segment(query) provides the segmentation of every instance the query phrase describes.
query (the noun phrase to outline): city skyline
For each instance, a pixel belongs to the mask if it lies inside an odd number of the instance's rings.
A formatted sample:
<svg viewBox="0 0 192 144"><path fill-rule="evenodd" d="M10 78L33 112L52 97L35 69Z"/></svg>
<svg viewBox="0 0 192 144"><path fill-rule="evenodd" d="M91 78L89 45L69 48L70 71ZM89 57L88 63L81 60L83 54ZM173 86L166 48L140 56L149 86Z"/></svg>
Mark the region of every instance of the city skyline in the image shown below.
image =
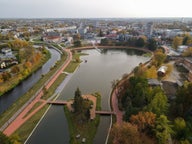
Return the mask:
<svg viewBox="0 0 192 144"><path fill-rule="evenodd" d="M4 0L0 0L0 18L120 18L137 17L141 18L148 17L191 17L189 10L190 9L189 0L185 0L177 2L164 0L159 1L149 0L144 1L138 0L121 0L117 1L113 0L85 0L81 1L75 0L53 0L55 1L47 0L8 0L10 1Z"/></svg>

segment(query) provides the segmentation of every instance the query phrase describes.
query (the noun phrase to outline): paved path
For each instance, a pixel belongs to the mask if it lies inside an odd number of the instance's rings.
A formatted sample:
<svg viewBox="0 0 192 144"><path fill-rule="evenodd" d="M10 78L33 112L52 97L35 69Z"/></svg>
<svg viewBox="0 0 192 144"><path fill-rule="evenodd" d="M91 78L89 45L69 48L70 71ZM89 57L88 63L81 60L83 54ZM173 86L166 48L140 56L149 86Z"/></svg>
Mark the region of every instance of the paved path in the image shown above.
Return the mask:
<svg viewBox="0 0 192 144"><path fill-rule="evenodd" d="M118 99L116 93L117 95L118 87L116 87L112 94L112 99L111 97L112 103L112 107L114 112L116 116L116 121L119 125L120 124L123 122L123 112L119 110L118 103Z"/></svg>
<svg viewBox="0 0 192 144"><path fill-rule="evenodd" d="M37 95L33 101L28 105L26 107L16 118L16 119L12 121L9 125L3 132L5 134L8 136L9 136L15 132L18 128L30 118L43 107L46 103L47 102L40 99L43 95L43 90L41 90ZM64 50L66 51L68 56L67 59L63 65L50 80L46 85L45 87L48 89L55 81L58 77L68 65L72 59L72 54L70 50L66 49ZM39 106L28 115L27 114L31 109L37 102L41 102L43 103Z"/></svg>

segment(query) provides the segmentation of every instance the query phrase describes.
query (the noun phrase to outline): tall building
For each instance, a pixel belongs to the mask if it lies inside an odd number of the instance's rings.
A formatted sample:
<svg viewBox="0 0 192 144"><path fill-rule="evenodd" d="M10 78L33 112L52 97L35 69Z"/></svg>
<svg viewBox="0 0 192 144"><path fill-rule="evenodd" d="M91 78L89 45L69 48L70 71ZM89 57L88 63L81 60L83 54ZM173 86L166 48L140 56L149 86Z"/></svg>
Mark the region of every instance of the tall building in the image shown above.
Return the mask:
<svg viewBox="0 0 192 144"><path fill-rule="evenodd" d="M149 22L148 24L147 22L145 34L147 37L151 37L153 32L153 22Z"/></svg>

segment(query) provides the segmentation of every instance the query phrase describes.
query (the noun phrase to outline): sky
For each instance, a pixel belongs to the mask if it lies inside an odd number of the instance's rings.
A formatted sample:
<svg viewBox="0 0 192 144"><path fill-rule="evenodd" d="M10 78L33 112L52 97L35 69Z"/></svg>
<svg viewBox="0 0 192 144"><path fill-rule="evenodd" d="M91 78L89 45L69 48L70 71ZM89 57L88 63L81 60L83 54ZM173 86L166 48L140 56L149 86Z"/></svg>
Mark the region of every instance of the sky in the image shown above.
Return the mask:
<svg viewBox="0 0 192 144"><path fill-rule="evenodd" d="M0 18L122 18L137 17L141 18L148 17L192 17L191 8L191 0L0 0Z"/></svg>

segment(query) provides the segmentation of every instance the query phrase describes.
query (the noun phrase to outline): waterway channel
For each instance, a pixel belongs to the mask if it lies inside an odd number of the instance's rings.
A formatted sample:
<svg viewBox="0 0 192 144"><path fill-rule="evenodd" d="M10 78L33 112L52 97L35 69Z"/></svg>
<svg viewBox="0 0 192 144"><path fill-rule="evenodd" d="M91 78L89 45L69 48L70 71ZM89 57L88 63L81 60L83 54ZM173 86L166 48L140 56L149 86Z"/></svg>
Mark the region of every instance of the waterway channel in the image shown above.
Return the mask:
<svg viewBox="0 0 192 144"><path fill-rule="evenodd" d="M79 87L83 95L84 94L88 94L96 92L100 92L102 99L102 110L110 110L109 101L111 89L111 83L113 80L120 79L124 73L130 73L139 63L143 63L150 59L149 57L145 57L140 54L144 53L140 51L130 50L108 49L101 53L96 50L85 50L81 52L90 54L89 55L81 57L82 61L83 61L79 67L73 75L70 75L70 79L67 79L68 82L64 85L62 90L58 99L63 100L67 100L73 98L75 90ZM29 144L68 144L70 139L67 122L66 118L64 113L63 106L51 106L50 108L39 124L34 131L26 143ZM94 144L104 144L107 136L108 131L110 124L110 117L106 116L101 116L99 127L94 140ZM87 60L87 62L84 61Z"/></svg>
<svg viewBox="0 0 192 144"><path fill-rule="evenodd" d="M49 49L50 53L51 53L51 57L40 69L35 72L25 80L17 86L14 89L0 97L0 114L1 114L12 104L21 96L27 92L41 77L43 75L49 72L50 68L59 60L60 60L60 53L54 49Z"/></svg>

